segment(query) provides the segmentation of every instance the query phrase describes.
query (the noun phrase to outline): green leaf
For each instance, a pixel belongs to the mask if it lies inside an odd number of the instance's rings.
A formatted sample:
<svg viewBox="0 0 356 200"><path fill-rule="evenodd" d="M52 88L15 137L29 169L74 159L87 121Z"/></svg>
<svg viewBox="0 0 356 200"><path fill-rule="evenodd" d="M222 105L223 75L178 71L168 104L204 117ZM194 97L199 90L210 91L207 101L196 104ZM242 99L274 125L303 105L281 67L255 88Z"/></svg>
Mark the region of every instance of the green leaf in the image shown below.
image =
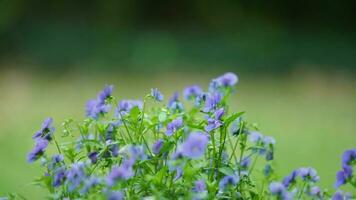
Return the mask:
<svg viewBox="0 0 356 200"><path fill-rule="evenodd" d="M160 112L158 116L159 122L163 122L166 121L167 117L167 114L164 112Z"/></svg>
<svg viewBox="0 0 356 200"><path fill-rule="evenodd" d="M219 168L219 172L223 173L224 174L229 176L233 176L234 175L234 171L231 167L225 166L227 167L223 167Z"/></svg>
<svg viewBox="0 0 356 200"><path fill-rule="evenodd" d="M239 113L235 113L231 115L227 118L224 120L226 126L227 126L232 122L245 113L246 112L237 112Z"/></svg>

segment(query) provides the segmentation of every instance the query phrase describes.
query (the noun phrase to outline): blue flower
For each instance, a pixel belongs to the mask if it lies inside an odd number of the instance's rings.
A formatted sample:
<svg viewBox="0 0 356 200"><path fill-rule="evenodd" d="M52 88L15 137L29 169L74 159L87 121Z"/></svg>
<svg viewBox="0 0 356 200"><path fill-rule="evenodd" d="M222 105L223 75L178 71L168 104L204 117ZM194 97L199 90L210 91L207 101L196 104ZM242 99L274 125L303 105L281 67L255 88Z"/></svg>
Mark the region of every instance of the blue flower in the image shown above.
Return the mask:
<svg viewBox="0 0 356 200"><path fill-rule="evenodd" d="M276 195L277 196L282 200L289 200L293 199L291 195L292 194L289 194L287 190L283 184L278 182L273 182L269 185L269 189L272 195Z"/></svg>
<svg viewBox="0 0 356 200"><path fill-rule="evenodd" d="M221 102L222 98L221 94L217 92L209 94L206 98L205 105L205 106L203 110L205 112L210 112L215 110L218 109L219 103Z"/></svg>
<svg viewBox="0 0 356 200"><path fill-rule="evenodd" d="M245 157L244 157L241 162L240 165L242 168L248 168L250 166L251 160L249 156Z"/></svg>
<svg viewBox="0 0 356 200"><path fill-rule="evenodd" d="M167 105L167 108L174 112L177 111L182 111L183 109L183 105L179 100L179 93L177 92L176 91L170 99Z"/></svg>
<svg viewBox="0 0 356 200"><path fill-rule="evenodd" d="M124 198L124 193L120 191L111 191L108 196L107 200L123 200Z"/></svg>
<svg viewBox="0 0 356 200"><path fill-rule="evenodd" d="M224 114L224 110L225 109L221 108L216 111L215 110L214 117L212 118L209 117L207 121L208 123L205 127L205 131L210 132L215 129L221 127L223 123L222 124L221 118Z"/></svg>
<svg viewBox="0 0 356 200"><path fill-rule="evenodd" d="M125 160L120 167L114 166L111 171L107 177L107 184L110 186L114 186L116 182L117 181L121 179L126 180L132 177L134 174L132 167L132 161L130 160Z"/></svg>
<svg viewBox="0 0 356 200"><path fill-rule="evenodd" d="M45 150L46 149L48 145L48 141L46 139L38 138L36 141L36 143L34 149L29 153L27 157L27 161L30 163L35 161L44 154Z"/></svg>
<svg viewBox="0 0 356 200"><path fill-rule="evenodd" d="M163 101L164 98L162 93L156 88L152 89L151 90L151 96L157 101Z"/></svg>
<svg viewBox="0 0 356 200"><path fill-rule="evenodd" d="M79 162L72 164L71 169L68 170L66 174L67 182L68 186L68 190L71 191L72 191L78 187L82 182L85 178L86 177L85 173L84 168L85 167L83 162Z"/></svg>
<svg viewBox="0 0 356 200"><path fill-rule="evenodd" d="M352 173L353 173L352 167L345 165L344 164L342 171L341 169L338 173L337 171L336 177L335 188L337 188L341 186L342 185L346 184L348 180L352 177Z"/></svg>
<svg viewBox="0 0 356 200"><path fill-rule="evenodd" d="M173 181L177 181L179 179L183 176L183 170L181 166L178 166L175 170L176 174L173 180Z"/></svg>
<svg viewBox="0 0 356 200"><path fill-rule="evenodd" d="M310 188L309 194L310 196L315 198L322 199L323 196L321 191L319 187L318 186L314 186Z"/></svg>
<svg viewBox="0 0 356 200"><path fill-rule="evenodd" d="M106 99L108 99L112 94L114 86L112 85L105 85L104 89L98 93L97 100L100 102L105 103Z"/></svg>
<svg viewBox="0 0 356 200"><path fill-rule="evenodd" d="M65 178L66 172L64 167L59 167L54 170L54 172L53 183L51 184L55 187L59 187L64 182Z"/></svg>
<svg viewBox="0 0 356 200"><path fill-rule="evenodd" d="M119 145L115 143L111 143L113 142L111 140L107 140L109 141L106 141L106 143L108 147L108 152L106 153L109 153L104 156L108 157L110 156L114 157L117 157L119 154Z"/></svg>
<svg viewBox="0 0 356 200"><path fill-rule="evenodd" d="M206 101L208 94L202 93L201 94L197 96L194 102L194 106L197 107L199 107Z"/></svg>
<svg viewBox="0 0 356 200"><path fill-rule="evenodd" d="M264 136L260 133L256 131L253 131L249 133L249 138L250 142L254 143L258 143L258 142L262 141L263 137Z"/></svg>
<svg viewBox="0 0 356 200"><path fill-rule="evenodd" d="M202 90L200 86L196 85L191 85L193 86L189 86L184 89L183 94L185 99L188 100L193 99L197 97L201 94L202 94Z"/></svg>
<svg viewBox="0 0 356 200"><path fill-rule="evenodd" d="M52 126L53 120L52 118L46 118L43 122L40 130L35 133L32 138L35 139L42 138L47 140L50 141L52 140L52 135L56 129Z"/></svg>
<svg viewBox="0 0 356 200"><path fill-rule="evenodd" d="M52 156L52 162L54 163L58 163L63 161L64 159L63 155L59 154L56 154Z"/></svg>
<svg viewBox="0 0 356 200"><path fill-rule="evenodd" d="M352 150L347 150L343 153L342 160L342 165L350 165L350 163L356 160L356 149L350 149Z"/></svg>
<svg viewBox="0 0 356 200"><path fill-rule="evenodd" d="M218 86L228 87L232 87L238 82L238 78L236 74L229 72L221 76L216 79L218 84L220 85Z"/></svg>
<svg viewBox="0 0 356 200"><path fill-rule="evenodd" d="M188 137L188 138L182 145L182 153L183 155L188 157L194 159L200 158L204 153L206 149L209 139L208 135L201 132L197 132L195 133L191 133Z"/></svg>
<svg viewBox="0 0 356 200"><path fill-rule="evenodd" d="M228 186L234 186L238 184L239 180L239 176L236 174L232 176L230 176L228 175L222 178L219 183L219 187L221 191L225 190Z"/></svg>
<svg viewBox="0 0 356 200"><path fill-rule="evenodd" d="M152 152L155 154L159 154L161 149L163 146L163 141L164 143L163 139L161 139L157 140L153 145L152 148Z"/></svg>
<svg viewBox="0 0 356 200"><path fill-rule="evenodd" d="M57 164L62 162L64 159L63 155L59 154L56 154L52 156L51 162L48 163L48 169L50 170L54 169Z"/></svg>
<svg viewBox="0 0 356 200"><path fill-rule="evenodd" d="M352 198L351 194L349 193L344 193L340 191L338 191L332 196L332 200L351 200Z"/></svg>
<svg viewBox="0 0 356 200"><path fill-rule="evenodd" d="M207 191L206 190L206 186L205 181L204 179L200 179L202 180L195 181L193 191L198 193L203 192Z"/></svg>
<svg viewBox="0 0 356 200"><path fill-rule="evenodd" d="M298 175L305 181L310 181L315 182L319 181L320 177L317 175L317 171L314 169L310 167L303 167L298 170Z"/></svg>
<svg viewBox="0 0 356 200"><path fill-rule="evenodd" d="M99 153L96 151L92 151L94 152L90 152L88 155L89 160L90 159L92 164L95 164L97 162Z"/></svg>
<svg viewBox="0 0 356 200"><path fill-rule="evenodd" d="M143 146L139 145L131 145L133 146L129 146L129 152L132 160L133 159L134 161L139 160L143 160L147 159L147 156L145 152L145 148Z"/></svg>
<svg viewBox="0 0 356 200"><path fill-rule="evenodd" d="M295 182L298 174L298 170L293 170L291 174L287 176L283 179L283 185L288 188L291 184Z"/></svg>
<svg viewBox="0 0 356 200"><path fill-rule="evenodd" d="M116 116L119 117L120 115L120 114L124 116L130 112L132 108L137 107L141 110L142 110L143 104L143 102L139 100L121 100L116 110Z"/></svg>
<svg viewBox="0 0 356 200"><path fill-rule="evenodd" d="M167 128L166 135L169 136L173 135L176 132L183 126L183 119L180 117L167 124Z"/></svg>
<svg viewBox="0 0 356 200"><path fill-rule="evenodd" d="M84 181L84 185L80 192L82 195L88 193L89 190L99 184L101 181L100 179L94 176L92 176L90 177L85 180Z"/></svg>
<svg viewBox="0 0 356 200"><path fill-rule="evenodd" d="M110 110L111 106L107 104L106 103L106 99L110 97L113 89L113 86L111 85L106 85L104 89L98 94L96 99L89 100L86 105L86 115L89 117L96 119L98 118L100 114L102 114L106 113Z"/></svg>
<svg viewBox="0 0 356 200"><path fill-rule="evenodd" d="M268 177L269 176L271 175L272 169L271 165L270 164L266 164L263 171L264 175Z"/></svg>

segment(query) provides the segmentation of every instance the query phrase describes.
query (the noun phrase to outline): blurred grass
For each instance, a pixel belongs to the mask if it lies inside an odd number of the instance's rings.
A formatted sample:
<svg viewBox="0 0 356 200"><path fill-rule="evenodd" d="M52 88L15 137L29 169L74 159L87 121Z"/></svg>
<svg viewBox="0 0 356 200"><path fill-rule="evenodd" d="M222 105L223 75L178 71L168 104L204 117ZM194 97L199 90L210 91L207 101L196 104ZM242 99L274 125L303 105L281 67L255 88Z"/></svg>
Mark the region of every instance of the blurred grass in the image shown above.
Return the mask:
<svg viewBox="0 0 356 200"><path fill-rule="evenodd" d="M240 81L236 95L231 99L234 109L247 111L247 119L251 122L257 122L264 133L275 137L277 141L276 163L278 174L282 177L289 173L292 169L302 166L312 166L316 168L321 176L321 186L332 188L336 171L339 169L341 153L346 149L356 147L356 92L354 88L356 81L353 75L343 74L323 74L316 72L297 72L285 77L268 75L240 74ZM28 185L33 177L42 174L38 164L31 165L26 163L26 154L32 147L33 143L31 139L32 134L39 128L44 117L51 116L55 119L55 124L60 130L60 124L65 118L74 117L82 118L84 114L84 107L86 100L95 96L105 83L115 84L115 90L114 95L120 98L141 98L153 87L159 87L164 93L166 98L175 91L182 91L184 86L197 83L205 87L212 78L222 73L205 72L188 74L180 73L148 74L128 74L121 72L110 73L110 72L95 73L73 72L59 75L55 74L36 74L25 71L8 70L0 72L0 190L0 194L11 192L18 192L30 199L40 199L44 198L45 193L37 187Z"/></svg>

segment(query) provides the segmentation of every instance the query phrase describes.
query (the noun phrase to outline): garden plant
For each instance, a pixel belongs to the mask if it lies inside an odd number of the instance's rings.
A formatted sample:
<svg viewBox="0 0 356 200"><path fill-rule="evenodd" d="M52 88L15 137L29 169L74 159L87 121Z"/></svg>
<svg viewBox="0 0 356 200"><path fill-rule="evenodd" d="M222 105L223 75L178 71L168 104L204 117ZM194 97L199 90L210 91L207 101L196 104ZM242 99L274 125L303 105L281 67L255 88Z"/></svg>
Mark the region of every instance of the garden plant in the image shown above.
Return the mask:
<svg viewBox="0 0 356 200"><path fill-rule="evenodd" d="M325 189L318 186L319 177L315 169L307 166L301 167L282 177L276 171L273 164L276 142L274 138L261 133L257 125L246 120L243 111L233 111L229 105L229 97L235 93L238 77L233 73L227 73L212 80L206 90L197 85L187 87L180 93L175 93L166 101L159 89L155 88L141 100L116 99L112 94L114 86L108 85L94 98L86 103L86 119L68 119L63 122L60 131L54 128L52 118L45 119L41 127L33 136L34 146L27 156L27 161L41 166L44 172L35 179L34 184L48 189L48 199L106 199L110 200L131 199L286 199L330 199L339 200L356 198L355 193L340 190L340 186L345 185L356 190L356 177L353 172L353 168L356 164L356 148L348 150L343 153L339 172L335 172L336 180L332 189ZM5 199L26 198L15 194L9 194Z"/></svg>

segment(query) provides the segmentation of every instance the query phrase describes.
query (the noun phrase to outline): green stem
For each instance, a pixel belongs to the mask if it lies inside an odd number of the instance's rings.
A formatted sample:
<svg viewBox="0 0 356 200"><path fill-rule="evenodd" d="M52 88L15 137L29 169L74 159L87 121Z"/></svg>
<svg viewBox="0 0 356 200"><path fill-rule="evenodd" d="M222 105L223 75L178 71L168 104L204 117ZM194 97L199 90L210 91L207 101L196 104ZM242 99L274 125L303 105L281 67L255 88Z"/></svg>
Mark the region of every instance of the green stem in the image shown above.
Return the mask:
<svg viewBox="0 0 356 200"><path fill-rule="evenodd" d="M213 158L212 162L213 160L212 166L212 170L210 176L210 180L212 181L214 176L215 168L215 161L216 163L215 158L216 154L215 143L214 131L212 131L211 134L213 149L213 153L212 160Z"/></svg>
<svg viewBox="0 0 356 200"><path fill-rule="evenodd" d="M231 160L233 156L236 164L237 163L237 159L236 155L234 151L233 150L229 159L229 163L231 163ZM234 146L234 144L233 144L230 136L229 134L228 139L229 143L232 149Z"/></svg>
<svg viewBox="0 0 356 200"><path fill-rule="evenodd" d="M305 181L300 191L298 196L298 200L300 200L304 191L305 188L307 184L307 182Z"/></svg>
<svg viewBox="0 0 356 200"><path fill-rule="evenodd" d="M243 122L241 122L239 127L239 131L238 136L236 140L235 145L233 147L232 152L229 159L229 162L231 162L231 160L234 154L234 156L236 156L235 153L236 149L238 145L239 140L241 136L243 127Z"/></svg>
<svg viewBox="0 0 356 200"><path fill-rule="evenodd" d="M220 138L223 138L223 140L220 139L219 154L218 162L217 165L217 169L218 169L222 159L222 155L225 144L226 138L226 127L222 127L220 130Z"/></svg>
<svg viewBox="0 0 356 200"><path fill-rule="evenodd" d="M54 134L53 133L52 137L56 146L57 150L58 150L59 154L62 154L61 150L57 141L55 138Z"/></svg>
<svg viewBox="0 0 356 200"><path fill-rule="evenodd" d="M250 169L248 173L248 177L250 175L254 168L257 162L259 156L257 154L254 159Z"/></svg>
<svg viewBox="0 0 356 200"><path fill-rule="evenodd" d="M118 112L121 118L121 120L123 123L128 135L131 142L132 144L133 142L133 140L130 134L129 130L125 121L121 112L120 110L119 112Z"/></svg>

